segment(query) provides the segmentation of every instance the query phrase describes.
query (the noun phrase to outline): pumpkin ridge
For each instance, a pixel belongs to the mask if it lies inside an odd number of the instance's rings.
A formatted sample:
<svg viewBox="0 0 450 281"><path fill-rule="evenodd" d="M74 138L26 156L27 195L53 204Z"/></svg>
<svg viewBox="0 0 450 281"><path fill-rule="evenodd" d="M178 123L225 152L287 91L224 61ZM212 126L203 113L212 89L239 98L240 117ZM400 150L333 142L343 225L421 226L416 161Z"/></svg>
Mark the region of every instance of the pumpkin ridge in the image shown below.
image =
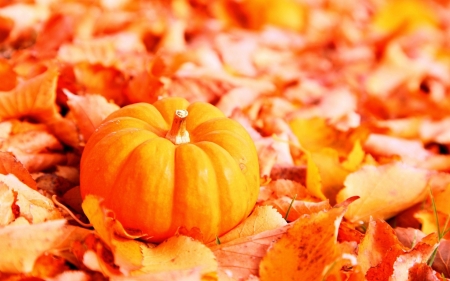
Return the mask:
<svg viewBox="0 0 450 281"><path fill-rule="evenodd" d="M125 212L130 212L128 204L131 204L131 208L138 208L134 201L146 199L148 197L143 197L144 193L153 195L151 200L140 202L143 210L141 214L134 212L134 221L140 221L144 216L146 222L141 229L135 225L138 223L132 223L133 219L124 220L120 216L116 216L124 225L148 233L150 228L154 232L174 232L171 221L172 213L167 213L158 217L160 210L167 206L160 206L158 210L153 209L158 207L153 202L158 200L153 199L170 190L174 190L175 186L167 188L163 190L155 186L150 186L146 183L150 178L138 174L140 170L145 174L150 175L153 171L145 171L133 168L136 164L148 163L147 159L149 154L153 149L156 151L163 148L165 154L170 147L173 151L176 147L168 140L159 137L155 137L145 141L134 148L123 162L123 167L118 174L117 179L111 187L111 191L108 198L104 201L111 203L111 207L117 210L120 209L125 209ZM124 194L136 194L135 200L129 195L129 202L124 203L121 197ZM172 159L172 164L167 162L162 164L158 163L158 168L162 168L166 164L166 168L170 165L174 166ZM159 229L155 230L153 225L158 225ZM120 213L125 213L120 210ZM155 194L155 188L157 191Z"/></svg>
<svg viewBox="0 0 450 281"><path fill-rule="evenodd" d="M177 220L173 222L177 228L183 226L189 229L193 227L197 227L202 231L205 241L211 241L217 233L220 223L220 216L219 211L215 208L219 203L219 195L212 191L218 189L213 186L218 184L215 177L215 171L207 153L195 144L190 143L176 146L175 153L175 176L176 196L174 196L174 213ZM184 164L189 162L189 166L179 166ZM192 173L196 173L197 177L191 177ZM195 154L195 158L190 156Z"/></svg>
<svg viewBox="0 0 450 281"><path fill-rule="evenodd" d="M223 199L218 201L220 202L221 222L218 235L222 235L236 226L238 222L229 220L230 218L241 217L241 221L248 216L249 205L252 204L248 194L248 183L245 179L245 175L241 173L239 165L227 150L214 142L203 141L195 144L205 152L212 163L214 163L213 167L215 171L215 178L217 182L217 194L228 194L233 198L228 200ZM241 202L245 198L245 206L236 202ZM242 211L242 206L245 209ZM227 214L224 217L223 214Z"/></svg>
<svg viewBox="0 0 450 281"><path fill-rule="evenodd" d="M101 188L102 191L107 187L105 183L108 182L114 182L115 176L113 180L110 174L108 179L102 174L97 174L94 170L93 161L101 163L104 165L117 165L116 169L120 169L124 163L115 157L115 161L109 162L103 159L104 157L97 161L96 158L98 158L96 154L91 154L88 152L99 150L109 142L110 144L108 150L120 151L124 154L126 146L127 150L133 143L128 143L119 148L115 148L122 143L114 140L123 136L128 136L132 133L153 134L152 138L157 136L149 131L133 128L126 129L123 129L116 132L112 132L104 136L98 142L88 142L82 156L80 164L81 169L80 174L80 189L83 196L93 192L86 192L94 189L90 187L91 183L85 183L85 178L89 178L101 182L100 186L95 185L97 189ZM96 192L94 194L98 195L104 198L105 196ZM136 136L132 141L139 140ZM142 136L144 142L147 136ZM89 176L92 172L95 176ZM127 154L124 159L129 156ZM136 146L140 144L137 142ZM118 156L116 153L114 157ZM86 166L86 169L82 168Z"/></svg>

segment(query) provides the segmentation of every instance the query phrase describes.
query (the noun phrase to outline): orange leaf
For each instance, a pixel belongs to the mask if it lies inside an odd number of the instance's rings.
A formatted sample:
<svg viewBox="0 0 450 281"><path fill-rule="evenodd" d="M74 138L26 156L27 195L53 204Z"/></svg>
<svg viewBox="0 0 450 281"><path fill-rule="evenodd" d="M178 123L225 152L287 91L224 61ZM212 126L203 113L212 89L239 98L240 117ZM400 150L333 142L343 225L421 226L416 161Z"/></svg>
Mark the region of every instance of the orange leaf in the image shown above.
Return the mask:
<svg viewBox="0 0 450 281"><path fill-rule="evenodd" d="M22 182L31 188L36 190L36 181L32 177L28 170L23 166L12 153L0 151L0 173L6 175L10 173L14 175Z"/></svg>
<svg viewBox="0 0 450 281"><path fill-rule="evenodd" d="M52 120L59 117L58 110L55 103L56 93L56 86L59 73L55 67L50 67L46 72L20 84L13 90L6 92L0 92L0 120L24 117L24 116L31 117L44 122Z"/></svg>
<svg viewBox="0 0 450 281"><path fill-rule="evenodd" d="M340 191L337 196L337 201L340 202L352 196L358 196L361 198L352 204L351 203L345 217L354 222L361 220L368 221L371 215L376 218L387 219L423 200L428 195L428 187L432 174L430 171L416 168L397 162L393 163L379 166L364 166L359 170L347 176L345 183L345 188Z"/></svg>
<svg viewBox="0 0 450 281"><path fill-rule="evenodd" d="M219 270L219 278L225 278L225 280L230 278L237 279L244 279L248 278L252 275L257 275L259 270L259 266L261 259L265 256L267 249L289 229L292 225L286 225L275 229L262 232L252 236L239 238L219 245L211 246L211 249L217 258Z"/></svg>
<svg viewBox="0 0 450 281"><path fill-rule="evenodd" d="M338 228L345 212L345 208L341 207L302 217L275 243L264 257L260 265L260 277L262 281L267 280L294 280L300 276L305 280L323 280L327 270L338 257L337 238Z"/></svg>
<svg viewBox="0 0 450 281"><path fill-rule="evenodd" d="M8 91L12 90L16 87L17 81L17 75L14 71L12 66L11 65L7 60L0 58L0 79L2 82L0 85L0 91ZM0 16L0 27L2 18ZM0 32L0 38L1 36L1 30Z"/></svg>
<svg viewBox="0 0 450 281"><path fill-rule="evenodd" d="M406 251L406 247L403 247L397 238L393 230L385 221L374 219L369 222L368 229L362 242L360 243L358 251L358 263L366 275L375 276L380 273L386 281L393 272L393 268L392 266L398 256Z"/></svg>
<svg viewBox="0 0 450 281"><path fill-rule="evenodd" d="M68 104L71 111L74 115L81 132L84 138L84 142L88 140L93 132L108 115L113 112L120 108L112 102L108 102L105 98L99 95L94 95L78 96L66 91L66 95L68 96Z"/></svg>

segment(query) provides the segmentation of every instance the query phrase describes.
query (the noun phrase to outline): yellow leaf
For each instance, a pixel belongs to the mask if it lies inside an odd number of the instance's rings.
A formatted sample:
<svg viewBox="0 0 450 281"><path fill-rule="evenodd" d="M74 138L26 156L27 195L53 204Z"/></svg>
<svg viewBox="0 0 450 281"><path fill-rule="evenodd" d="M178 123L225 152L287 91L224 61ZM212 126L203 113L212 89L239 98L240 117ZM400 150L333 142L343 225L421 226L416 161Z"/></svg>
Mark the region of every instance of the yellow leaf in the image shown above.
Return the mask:
<svg viewBox="0 0 450 281"><path fill-rule="evenodd" d="M81 239L87 235L91 231L82 228L66 225L66 220L55 220L42 223L29 225L7 226L0 229L0 248L3 254L0 257L0 272L19 273L26 273L32 271L35 260L42 254L47 251L52 250L53 252L69 248L72 242L76 240Z"/></svg>
<svg viewBox="0 0 450 281"><path fill-rule="evenodd" d="M340 131L329 125L325 119L316 117L317 118L305 119L299 118L292 120L289 124L293 132L298 139L302 147L306 150L312 152L320 151L324 148L334 148L338 153L338 155L346 157L352 150L356 141L364 142L369 134L368 129L361 127L354 129L350 129L347 131Z"/></svg>
<svg viewBox="0 0 450 281"><path fill-rule="evenodd" d="M305 5L295 0L281 0L268 2L264 0L253 0L238 2L225 0L213 2L213 11L217 18L229 24L241 25L247 28L258 29L262 28L266 25L274 25L279 27L301 32L305 28L307 12Z"/></svg>
<svg viewBox="0 0 450 281"><path fill-rule="evenodd" d="M220 237L220 242L225 243L238 238L250 236L254 235L267 230L271 230L288 224L286 222L278 212L270 206L257 206L250 216L240 224L236 227L224 235Z"/></svg>
<svg viewBox="0 0 450 281"><path fill-rule="evenodd" d="M372 23L375 28L387 33L410 33L420 28L427 27L437 28L439 23L438 20L438 16L435 12L425 1L417 0L395 0L393 1L386 1L386 3L375 15Z"/></svg>
<svg viewBox="0 0 450 281"><path fill-rule="evenodd" d="M325 201L326 197L322 191L322 181L319 168L318 167L314 161L313 161L311 153L307 152L306 151L307 159L307 164L306 185L307 189L315 196Z"/></svg>
<svg viewBox="0 0 450 281"><path fill-rule="evenodd" d="M350 171L356 171L362 164L364 160L366 155L365 152L362 147L361 144L360 140L356 140L353 147L346 160L342 163L342 167Z"/></svg>
<svg viewBox="0 0 450 281"><path fill-rule="evenodd" d="M127 272L137 270L142 267L143 255L141 251L141 247L147 247L144 243L120 237L114 233L114 225L118 222L108 215L108 211L102 205L100 199L92 195L87 195L82 204L83 211L97 232L99 236L111 249L114 255L114 260L115 264L122 268L120 270Z"/></svg>
<svg viewBox="0 0 450 281"><path fill-rule="evenodd" d="M269 280L296 280L301 276L301 280L323 280L327 270L338 256L339 250L337 247L337 234L340 223L345 211L345 207L341 207L310 215L301 217L270 249L260 263L260 278L262 281Z"/></svg>
<svg viewBox="0 0 450 281"><path fill-rule="evenodd" d="M343 188L343 184L345 179L350 172L342 167L339 158L337 151L329 148L325 148L318 152L314 152L310 154L310 157L308 157L308 166L311 160L317 168L321 181L321 191L325 197L330 200L331 204L335 204L337 193Z"/></svg>
<svg viewBox="0 0 450 281"><path fill-rule="evenodd" d="M450 205L448 201L450 197L450 183L445 189L444 191L434 194L433 193L436 206L436 208L438 211L448 215L450 215Z"/></svg>
<svg viewBox="0 0 450 281"><path fill-rule="evenodd" d="M219 245L210 246L218 261L218 265L219 269L218 274L220 280L245 280L252 275L257 275L259 270L259 265L261 260L265 255L268 248L288 230L292 226L289 224L275 229L262 232L252 236L239 238Z"/></svg>
<svg viewBox="0 0 450 281"><path fill-rule="evenodd" d="M145 273L184 270L190 269L198 267L203 275L214 276L217 271L217 262L213 253L210 249L200 242L186 236L178 235L170 238L154 248L150 248L141 246L141 248L143 259L142 263L143 267L136 271L131 272L132 275L136 275Z"/></svg>
<svg viewBox="0 0 450 281"><path fill-rule="evenodd" d="M147 280L156 281L198 281L203 280L201 272L199 268L193 268L193 269L170 271L144 274L136 276L113 276L108 280L113 281L149 281Z"/></svg>
<svg viewBox="0 0 450 281"><path fill-rule="evenodd" d="M381 219L387 219L423 200L428 195L428 184L431 177L431 171L415 168L399 162L394 163L378 166L364 166L359 170L349 175L345 181L345 188L340 191L337 196L337 201L341 202L350 197L357 196L361 198L350 205L345 217L354 222L361 220L368 221L371 216Z"/></svg>

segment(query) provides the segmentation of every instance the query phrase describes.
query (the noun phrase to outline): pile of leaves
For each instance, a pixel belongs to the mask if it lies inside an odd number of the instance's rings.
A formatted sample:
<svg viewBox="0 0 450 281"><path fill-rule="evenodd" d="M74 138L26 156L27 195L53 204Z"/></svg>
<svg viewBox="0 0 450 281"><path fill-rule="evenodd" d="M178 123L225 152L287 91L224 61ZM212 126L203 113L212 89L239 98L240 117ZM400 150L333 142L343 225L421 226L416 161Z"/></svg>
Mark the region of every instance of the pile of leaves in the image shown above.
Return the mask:
<svg viewBox="0 0 450 281"><path fill-rule="evenodd" d="M168 1L84 0L2 0L0 7L0 279L5 280L149 280L378 280L445 280L450 277L450 236L447 232L450 212L450 62L450 5L444 0L365 0L359 1L323 0L233 1L174 0ZM112 112L125 105L138 102L153 102L166 96L180 96L192 101L207 101L247 128L257 147L262 181L257 205L249 218L213 243L203 243L201 233L180 229L177 235L158 245L143 242L126 235L121 225L97 198L89 197L82 201L79 191L79 162L85 143L102 120Z"/></svg>

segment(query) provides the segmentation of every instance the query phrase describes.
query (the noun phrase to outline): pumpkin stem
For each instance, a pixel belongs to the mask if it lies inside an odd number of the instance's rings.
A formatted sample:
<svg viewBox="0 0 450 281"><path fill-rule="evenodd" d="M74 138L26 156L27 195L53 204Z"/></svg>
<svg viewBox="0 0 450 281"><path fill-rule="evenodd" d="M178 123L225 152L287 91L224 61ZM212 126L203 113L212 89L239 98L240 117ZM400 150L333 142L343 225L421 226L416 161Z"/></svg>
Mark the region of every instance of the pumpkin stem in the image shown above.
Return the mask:
<svg viewBox="0 0 450 281"><path fill-rule="evenodd" d="M167 132L166 138L173 142L174 144L179 145L177 144L189 143L190 141L189 133L186 128L186 118L188 115L188 111L186 110L176 110L174 120L173 120L171 129Z"/></svg>

